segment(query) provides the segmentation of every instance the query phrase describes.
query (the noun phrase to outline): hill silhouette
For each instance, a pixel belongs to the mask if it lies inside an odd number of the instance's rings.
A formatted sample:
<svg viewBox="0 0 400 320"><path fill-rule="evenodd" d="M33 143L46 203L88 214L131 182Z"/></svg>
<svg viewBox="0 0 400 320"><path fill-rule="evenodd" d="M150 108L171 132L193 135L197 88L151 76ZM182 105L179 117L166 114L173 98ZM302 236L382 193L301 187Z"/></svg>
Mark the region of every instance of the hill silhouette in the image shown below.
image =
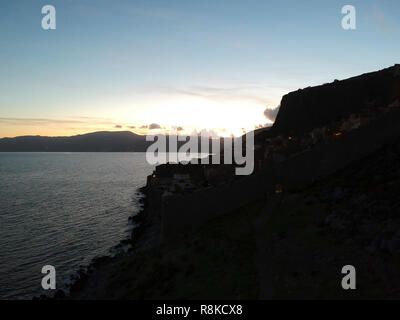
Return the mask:
<svg viewBox="0 0 400 320"><path fill-rule="evenodd" d="M0 139L0 152L145 152L150 145L154 143L153 141L146 141L146 136L133 133L129 131L101 131L81 135L57 137L39 136L22 136L11 138L4 138ZM186 136L186 140L182 141L177 141L178 150L189 138L194 136ZM166 135L166 150L169 151L169 140L172 136ZM211 139L210 140L209 151L212 148ZM223 138L220 139L221 146L223 146ZM198 137L198 144L201 142L200 137Z"/></svg>
<svg viewBox="0 0 400 320"><path fill-rule="evenodd" d="M331 122L345 118L354 113L358 113L363 111L386 106L396 99L400 98L400 65L397 64L393 66L379 71L368 73L340 81L336 80L330 83L298 90L287 94L282 98L281 105L275 122L268 135L300 135L309 132L315 128L321 127Z"/></svg>
<svg viewBox="0 0 400 320"><path fill-rule="evenodd" d="M151 142L146 142L145 137L128 131L112 132L104 131L66 137L29 136L23 136L12 138L6 138L0 139L0 151L3 152L143 152Z"/></svg>

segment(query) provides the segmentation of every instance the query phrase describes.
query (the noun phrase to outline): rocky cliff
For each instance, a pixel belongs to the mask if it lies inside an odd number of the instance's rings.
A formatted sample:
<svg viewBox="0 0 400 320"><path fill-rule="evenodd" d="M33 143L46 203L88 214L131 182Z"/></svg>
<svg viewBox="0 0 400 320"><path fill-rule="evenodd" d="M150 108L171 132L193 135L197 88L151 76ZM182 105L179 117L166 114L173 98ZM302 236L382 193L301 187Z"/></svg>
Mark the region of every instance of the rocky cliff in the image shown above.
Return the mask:
<svg viewBox="0 0 400 320"><path fill-rule="evenodd" d="M296 135L309 132L315 128L321 127L333 121L348 117L350 114L364 111L371 108L385 107L400 97L400 65L397 64L392 67L375 72L365 74L340 81L336 80L332 83L301 89L283 96L280 109L275 122L270 132L274 135L280 134L285 135Z"/></svg>

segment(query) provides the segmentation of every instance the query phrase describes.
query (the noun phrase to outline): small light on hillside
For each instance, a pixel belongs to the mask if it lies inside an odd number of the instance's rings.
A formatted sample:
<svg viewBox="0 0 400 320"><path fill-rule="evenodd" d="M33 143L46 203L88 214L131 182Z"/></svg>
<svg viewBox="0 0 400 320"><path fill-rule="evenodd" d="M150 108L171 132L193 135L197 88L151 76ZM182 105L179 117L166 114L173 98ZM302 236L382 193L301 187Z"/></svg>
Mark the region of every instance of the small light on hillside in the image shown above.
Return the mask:
<svg viewBox="0 0 400 320"><path fill-rule="evenodd" d="M278 184L277 186L276 184L275 190L275 194L281 194L283 191L282 186Z"/></svg>

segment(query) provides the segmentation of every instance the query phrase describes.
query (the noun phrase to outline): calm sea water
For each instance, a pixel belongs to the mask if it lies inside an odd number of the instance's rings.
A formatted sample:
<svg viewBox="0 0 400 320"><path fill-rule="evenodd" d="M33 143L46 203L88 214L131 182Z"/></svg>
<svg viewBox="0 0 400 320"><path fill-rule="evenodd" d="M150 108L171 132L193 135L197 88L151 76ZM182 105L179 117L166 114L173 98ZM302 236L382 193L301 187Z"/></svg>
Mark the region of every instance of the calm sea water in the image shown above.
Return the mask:
<svg viewBox="0 0 400 320"><path fill-rule="evenodd" d="M145 153L0 153L0 299L29 299L34 295L41 294L42 267L49 264L56 268L58 288L81 266L87 265L93 257L109 254L111 248L129 235L128 217L139 211L140 206L138 202L140 196L136 194L138 188L145 185L146 177L154 169L145 161Z"/></svg>

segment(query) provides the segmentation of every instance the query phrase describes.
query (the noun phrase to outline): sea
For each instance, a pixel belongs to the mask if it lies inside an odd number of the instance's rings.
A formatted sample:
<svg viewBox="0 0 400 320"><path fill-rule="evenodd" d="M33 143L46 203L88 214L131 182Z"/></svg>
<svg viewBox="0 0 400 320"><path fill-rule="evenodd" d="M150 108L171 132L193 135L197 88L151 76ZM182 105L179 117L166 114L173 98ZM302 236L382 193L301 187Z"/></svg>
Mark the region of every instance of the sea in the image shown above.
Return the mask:
<svg viewBox="0 0 400 320"><path fill-rule="evenodd" d="M128 222L128 218L138 213L141 209L139 188L145 185L147 176L154 170L154 166L147 163L144 153L25 153L0 153L0 299L30 299L43 293L52 294L42 289L42 268L46 265L54 266L56 271L56 289L65 289L79 268L87 266L94 257L117 254L115 247L124 239L128 238L133 227Z"/></svg>

